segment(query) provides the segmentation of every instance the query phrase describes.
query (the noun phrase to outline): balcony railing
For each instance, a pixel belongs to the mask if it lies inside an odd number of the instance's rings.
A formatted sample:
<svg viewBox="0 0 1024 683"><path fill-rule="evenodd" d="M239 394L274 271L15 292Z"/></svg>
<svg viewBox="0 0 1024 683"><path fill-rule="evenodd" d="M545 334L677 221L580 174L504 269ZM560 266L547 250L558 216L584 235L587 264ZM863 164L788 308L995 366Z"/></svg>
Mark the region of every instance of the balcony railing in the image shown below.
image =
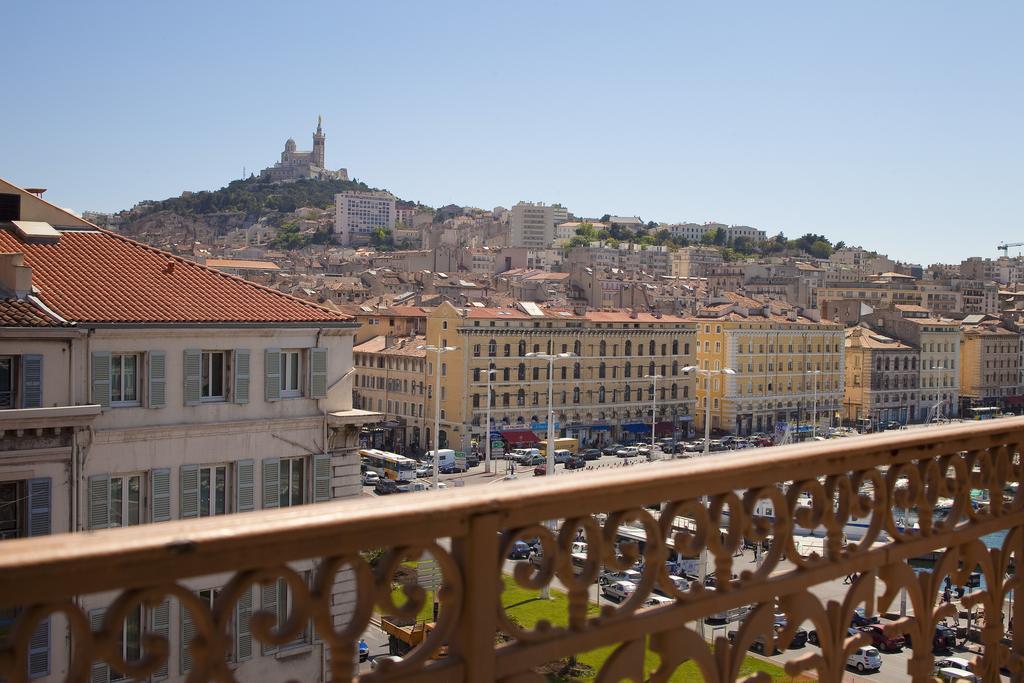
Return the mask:
<svg viewBox="0 0 1024 683"><path fill-rule="evenodd" d="M665 681L684 660L693 660L708 681L735 681L749 646L761 635L784 648L801 622L811 622L821 643L785 664L786 673L840 681L849 655L869 637L846 632L856 607L872 612L893 610L904 590L911 609L885 629L911 635L913 650L906 662L908 680L929 680L933 670L932 639L937 623L954 612L953 605L936 601L948 574L954 586L967 584L970 573L981 572L984 588L965 597L961 605L987 615L978 637L985 653L972 661L975 672L984 680L998 680L1001 668L1021 677L1024 636L1007 628L1024 617L1020 599L1004 608L1009 591L1019 589L1015 568L1024 554L1024 493L1021 489L1024 418L1010 418L713 456L709 458L426 493L358 500L90 533L8 541L0 544L0 608L22 607L8 643L0 653L0 678L25 679L32 635L39 620L58 613L68 622L72 640L68 679L87 681L92 663L101 660L129 677L144 678L162 667L170 648L160 635L146 634L139 661L124 661L119 641L120 623L131 608L172 599L189 612L197 634L191 644L191 680L234 680L226 631L242 591L284 578L294 595L288 620L255 610L249 625L257 643L285 645L312 619L326 648L326 678L346 681L358 675L352 652L375 612L413 617L429 598L423 588L408 586L404 605L394 604L394 579L403 561L433 555L443 577L438 624L403 660L362 675L368 681L543 681L534 669L565 656L613 645L597 680ZM504 561L514 540L539 537L543 550L541 565L516 565L511 580L525 589L556 584L568 594L564 625L539 624L528 630L508 616L501 599ZM589 610L590 592L602 568L627 569L642 557L644 570L636 592L622 603ZM684 592L669 581L665 562L671 547L688 558L706 552L718 589L706 590L696 581ZM703 617L750 605L734 639L705 640L697 631ZM332 585L341 570L354 574L353 609L347 620L332 619ZM188 578L221 573L230 577L211 608L183 585ZM760 563L733 576L737 552L745 542L771 539ZM113 596L102 626L90 625L80 597L105 592ZM810 589L858 572L842 599L822 602ZM800 553L796 529L819 531L822 555ZM647 539L643 549L616 541L621 525L642 527ZM657 585L675 601L652 609L641 606ZM851 519L870 520L861 540L848 539L843 528ZM915 573L906 560L923 556L935 558L931 572ZM305 581L293 567L314 558L312 581ZM661 657L655 672L643 668L647 647ZM587 542L585 561L570 556L573 542ZM372 567L362 550L387 549ZM787 615L782 631L773 628L777 611ZM775 516L755 515L770 502Z"/></svg>

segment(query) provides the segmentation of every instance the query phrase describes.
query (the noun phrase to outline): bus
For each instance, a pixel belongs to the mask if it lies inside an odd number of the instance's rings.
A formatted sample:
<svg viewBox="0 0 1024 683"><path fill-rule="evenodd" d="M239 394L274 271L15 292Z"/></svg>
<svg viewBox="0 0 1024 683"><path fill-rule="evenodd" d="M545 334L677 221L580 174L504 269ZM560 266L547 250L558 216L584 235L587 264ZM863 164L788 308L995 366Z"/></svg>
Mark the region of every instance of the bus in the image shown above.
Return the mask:
<svg viewBox="0 0 1024 683"><path fill-rule="evenodd" d="M410 481L415 479L415 470L418 465L417 461L401 455L376 449L364 449L359 451L361 462L365 465L367 470L376 472L379 476L394 480L401 480Z"/></svg>
<svg viewBox="0 0 1024 683"><path fill-rule="evenodd" d="M978 420L991 419L997 417L1001 414L1001 408L994 406L981 406L970 408L973 419Z"/></svg>
<svg viewBox="0 0 1024 683"><path fill-rule="evenodd" d="M567 450L574 454L577 454L579 450L579 440L576 438L555 438L555 450ZM542 455L547 453L547 440L542 440L535 446L541 451Z"/></svg>

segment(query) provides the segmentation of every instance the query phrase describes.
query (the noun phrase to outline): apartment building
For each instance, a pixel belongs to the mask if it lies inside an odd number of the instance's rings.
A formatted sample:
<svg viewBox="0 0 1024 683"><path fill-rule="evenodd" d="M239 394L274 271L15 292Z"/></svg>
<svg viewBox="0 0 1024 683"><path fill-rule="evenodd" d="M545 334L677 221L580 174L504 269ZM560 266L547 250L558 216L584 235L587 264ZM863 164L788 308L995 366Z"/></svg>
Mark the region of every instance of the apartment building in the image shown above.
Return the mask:
<svg viewBox="0 0 1024 683"><path fill-rule="evenodd" d="M963 319L960 328L960 390L961 412L966 415L966 408L978 406L1015 407L1020 404L1020 359L1021 337L1019 333L1006 328L999 320L989 316L973 315Z"/></svg>
<svg viewBox="0 0 1024 683"><path fill-rule="evenodd" d="M9 388L0 417L0 505L4 505L5 538L50 532L95 530L320 502L359 494L357 447L360 425L379 420L376 414L351 409L352 339L356 324L346 316L160 251L96 227L8 183L0 181L0 283L10 315L0 319L0 375ZM259 608L285 618L291 594L285 582L276 582L252 590L228 625L232 667L238 677L313 679L323 675L323 644L308 626L286 647L258 647L244 617ZM172 655L153 680L183 680L192 668L191 643L196 626L177 602L134 607L125 618L121 640L126 653L140 652L144 630L168 637ZM65 680L72 644L63 615L51 615L33 645L33 676ZM343 573L334 587L333 613L341 623L351 609L352 578ZM200 577L185 584L203 601L213 601L230 576ZM94 626L101 622L113 596L86 596L84 606ZM120 680L124 676L102 664L91 670L92 681ZM316 566L307 562L294 569L311 578Z"/></svg>
<svg viewBox="0 0 1024 683"><path fill-rule="evenodd" d="M919 416L919 352L916 348L858 324L845 330L845 387L842 413L844 421L855 426L876 429L881 425L894 421L903 424L917 420Z"/></svg>
<svg viewBox="0 0 1024 683"><path fill-rule="evenodd" d="M444 302L427 319L427 338L431 344L456 348L440 357L428 351L426 377L427 444L434 414L432 387L438 370L443 380L440 398L441 442L462 449L486 432L487 369L496 371L492 381L492 431L500 432L510 443L530 443L546 436L548 361L527 355L533 353L573 354L554 361L553 392L557 432L590 445L651 434L652 390L656 382L656 431L664 435L689 433L693 417L694 379L681 371L693 362L696 330L694 322L681 317L619 310L575 311L544 308L528 302L512 308L477 307L457 308Z"/></svg>
<svg viewBox="0 0 1024 683"><path fill-rule="evenodd" d="M520 202L512 207L509 225L509 244L513 247L526 247L536 249L551 249L555 242L555 226L568 221L568 211L558 204L548 205L542 203Z"/></svg>
<svg viewBox="0 0 1024 683"><path fill-rule="evenodd" d="M671 253L671 274L675 276L688 277L707 277L711 269L723 263L724 259L720 250L709 247L690 246L681 248Z"/></svg>
<svg viewBox="0 0 1024 683"><path fill-rule="evenodd" d="M960 375L958 371L960 338L958 321L934 316L921 306L896 306L877 308L862 319L868 326L886 336L895 338L919 350L920 358L919 401L920 408L917 418L923 421L939 416L959 416Z"/></svg>
<svg viewBox="0 0 1024 683"><path fill-rule="evenodd" d="M371 435L371 446L399 453L420 453L430 445L425 442L424 404L427 396L425 388L425 337L416 335L402 336L383 335L374 337L354 347L355 390L354 403L357 407L383 415L382 423L374 425Z"/></svg>
<svg viewBox="0 0 1024 683"><path fill-rule="evenodd" d="M396 219L396 197L386 192L347 191L335 195L335 219L334 232L341 235L341 244L347 246L368 243L373 232L379 229L393 230Z"/></svg>
<svg viewBox="0 0 1024 683"><path fill-rule="evenodd" d="M713 430L746 434L811 424L815 413L821 426L827 426L838 410L843 397L843 331L839 324L821 320L817 311L799 309L782 302L762 303L734 292L710 301L696 315L698 345L695 356L698 367L713 373L697 378L697 428L702 430L707 401L711 401L711 426ZM732 369L736 374L713 374L726 368Z"/></svg>
<svg viewBox="0 0 1024 683"><path fill-rule="evenodd" d="M676 274L673 264L674 253L664 246L652 246L627 243L621 243L613 246L604 242L593 242L588 245L577 247L571 250L566 260L566 270L571 271L577 267L596 268L616 268L635 274L644 273L657 276L666 276Z"/></svg>

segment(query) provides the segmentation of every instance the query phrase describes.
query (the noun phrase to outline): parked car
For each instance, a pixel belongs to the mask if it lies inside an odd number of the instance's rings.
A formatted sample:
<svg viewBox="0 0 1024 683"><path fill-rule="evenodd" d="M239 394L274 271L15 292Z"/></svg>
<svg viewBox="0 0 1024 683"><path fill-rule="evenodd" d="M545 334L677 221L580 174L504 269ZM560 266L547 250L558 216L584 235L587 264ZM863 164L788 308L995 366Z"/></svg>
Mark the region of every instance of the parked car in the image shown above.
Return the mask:
<svg viewBox="0 0 1024 683"><path fill-rule="evenodd" d="M394 665L398 664L402 661L402 657L395 655L381 655L371 659L371 670L376 670L381 663L386 662L390 662Z"/></svg>
<svg viewBox="0 0 1024 683"><path fill-rule="evenodd" d="M629 581L617 581L602 586L602 593L610 599L621 602L629 598L637 589L637 585Z"/></svg>
<svg viewBox="0 0 1024 683"><path fill-rule="evenodd" d="M898 634L894 635L887 635L884 630L881 624L872 624L861 629L862 631L870 634L872 639L871 644L875 647L884 652L897 652L903 649L905 642L904 636Z"/></svg>
<svg viewBox="0 0 1024 683"><path fill-rule="evenodd" d="M625 446L617 451L615 455L621 458L634 458L640 456L639 449L635 446Z"/></svg>
<svg viewBox="0 0 1024 683"><path fill-rule="evenodd" d="M808 641L808 633L806 629L799 627L794 632L792 637L787 647L789 649L795 649L805 647ZM774 626L777 637L787 627L788 623L785 614L775 614Z"/></svg>
<svg viewBox="0 0 1024 683"><path fill-rule="evenodd" d="M508 555L508 559L513 560L522 560L529 559L532 553L532 549L525 541L516 541L511 547Z"/></svg>
<svg viewBox="0 0 1024 683"><path fill-rule="evenodd" d="M946 657L944 658L935 659L934 666L937 673L940 669L958 669L965 672L970 672L970 662L966 659L959 657Z"/></svg>
<svg viewBox="0 0 1024 683"><path fill-rule="evenodd" d="M816 630L813 629L808 632L808 636L807 641L814 645L820 645L819 638ZM850 626L847 630L847 636L853 636L859 634L860 630Z"/></svg>
<svg viewBox="0 0 1024 683"><path fill-rule="evenodd" d="M684 592L688 590L689 586L689 581L682 577L674 575L669 575L668 579L679 591ZM672 597L665 588L659 585L654 588L654 592L667 597Z"/></svg>
<svg viewBox="0 0 1024 683"><path fill-rule="evenodd" d="M586 463L585 459L579 456L573 456L566 461L564 466L566 470L586 468Z"/></svg>
<svg viewBox="0 0 1024 683"><path fill-rule="evenodd" d="M942 683L975 683L981 680L977 675L968 671L957 668L946 668L938 669L934 672L934 676Z"/></svg>
<svg viewBox="0 0 1024 683"><path fill-rule="evenodd" d="M424 478L432 475L432 467L425 465L420 465L415 468L415 476L419 478Z"/></svg>
<svg viewBox="0 0 1024 683"><path fill-rule="evenodd" d="M546 463L546 457L538 452L538 453L528 456L523 460L523 464L527 466L532 466Z"/></svg>
<svg viewBox="0 0 1024 683"><path fill-rule="evenodd" d="M615 443L602 449L602 453L605 455L616 455L620 449L624 448L623 444Z"/></svg>
<svg viewBox="0 0 1024 683"><path fill-rule="evenodd" d="M418 489L415 484L419 483L421 487L424 486L425 482L417 482L402 480L396 480L394 483L397 489L397 491L402 493L409 492L416 490L424 490L423 488ZM425 488L429 488L428 484Z"/></svg>
<svg viewBox="0 0 1024 683"><path fill-rule="evenodd" d="M379 495L386 495L401 492L396 482L392 480L384 478L380 478L375 486L375 492Z"/></svg>
<svg viewBox="0 0 1024 683"><path fill-rule="evenodd" d="M602 455L601 450L596 448L590 448L582 451L581 455L585 461L599 460Z"/></svg>
<svg viewBox="0 0 1024 683"><path fill-rule="evenodd" d="M372 471L368 471L362 474L362 484L365 486L375 486L380 479L380 476L376 472Z"/></svg>
<svg viewBox="0 0 1024 683"><path fill-rule="evenodd" d="M553 454L554 458L554 462L557 464L564 464L573 457L573 453L571 451L564 449L556 449Z"/></svg>
<svg viewBox="0 0 1024 683"><path fill-rule="evenodd" d="M621 581L628 581L635 584L639 583L641 579L641 574L638 570L628 569L627 570L615 571L607 570L601 573L598 580L599 585L603 586Z"/></svg>
<svg viewBox="0 0 1024 683"><path fill-rule="evenodd" d="M545 476L547 473L547 468L546 463L541 463L536 466L533 471L534 476Z"/></svg>
<svg viewBox="0 0 1024 683"><path fill-rule="evenodd" d="M637 446L637 450L640 455L648 455L652 449L650 445L646 444L641 444Z"/></svg>
<svg viewBox="0 0 1024 683"><path fill-rule="evenodd" d="M851 626L859 628L861 627L879 623L879 619L877 615L867 615L866 610L862 607L857 607L854 611L851 621Z"/></svg>
<svg viewBox="0 0 1024 683"><path fill-rule="evenodd" d="M443 474L463 473L467 471L467 465L461 465L457 462L449 463L439 468L439 472Z"/></svg>
<svg viewBox="0 0 1024 683"><path fill-rule="evenodd" d="M659 594L651 594L643 603L642 607L657 607L672 604L674 604L674 600Z"/></svg>
<svg viewBox="0 0 1024 683"><path fill-rule="evenodd" d="M852 667L861 673L867 670L880 670L882 663L881 657L877 649L872 646L865 646L859 648L847 657L847 667Z"/></svg>

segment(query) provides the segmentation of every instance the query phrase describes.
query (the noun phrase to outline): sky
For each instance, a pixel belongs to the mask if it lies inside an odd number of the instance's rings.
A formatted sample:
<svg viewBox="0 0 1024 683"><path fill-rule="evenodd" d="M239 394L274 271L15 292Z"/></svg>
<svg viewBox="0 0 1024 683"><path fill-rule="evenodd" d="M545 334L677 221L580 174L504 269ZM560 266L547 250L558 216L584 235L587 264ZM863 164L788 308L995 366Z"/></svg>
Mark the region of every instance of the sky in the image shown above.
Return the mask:
<svg viewBox="0 0 1024 683"><path fill-rule="evenodd" d="M7 7L0 58L17 69L0 122L0 176L18 185L48 187L47 200L75 210L113 211L192 190L215 189L275 162L289 136L308 150L317 115L323 115L328 167L347 167L351 177L434 207L450 203L490 208L525 201L559 202L579 216L637 215L649 222L715 221L752 226L793 237L812 231L915 263L957 262L969 255L996 257L998 242L1024 240L1024 41L1020 40L1024 4L1016 0L976 3L936 0L665 2L245 2L52 2L19 2Z"/></svg>

